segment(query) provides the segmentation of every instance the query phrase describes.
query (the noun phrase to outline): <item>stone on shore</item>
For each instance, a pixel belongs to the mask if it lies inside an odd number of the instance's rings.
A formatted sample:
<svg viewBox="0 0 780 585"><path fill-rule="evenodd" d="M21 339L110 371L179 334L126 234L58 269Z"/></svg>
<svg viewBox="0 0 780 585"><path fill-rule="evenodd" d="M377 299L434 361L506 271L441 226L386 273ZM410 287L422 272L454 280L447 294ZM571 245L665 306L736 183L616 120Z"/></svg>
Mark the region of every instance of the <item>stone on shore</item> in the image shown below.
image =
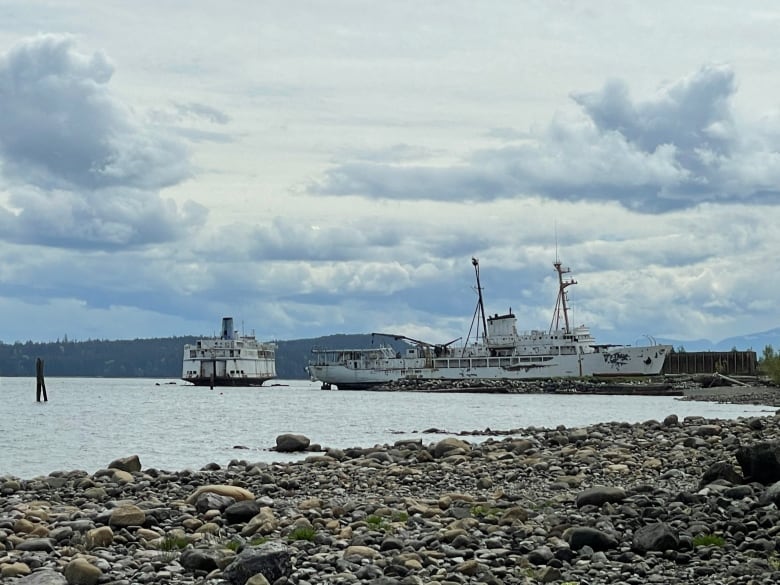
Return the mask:
<svg viewBox="0 0 780 585"><path fill-rule="evenodd" d="M103 548L109 546L113 541L114 535L112 529L108 526L102 526L90 530L85 534L84 541L86 549Z"/></svg>
<svg viewBox="0 0 780 585"><path fill-rule="evenodd" d="M126 457L117 459L108 464L108 469L118 469L130 473L141 471L141 463L138 455L133 455Z"/></svg>
<svg viewBox="0 0 780 585"><path fill-rule="evenodd" d="M32 538L23 540L16 545L15 549L20 551L43 552L51 553L55 550L54 546L55 544L53 540L49 538Z"/></svg>
<svg viewBox="0 0 780 585"><path fill-rule="evenodd" d="M109 520L109 525L117 527L143 526L146 517L145 512L137 506L132 504L124 504L112 509Z"/></svg>
<svg viewBox="0 0 780 585"><path fill-rule="evenodd" d="M588 505L599 506L605 503L614 503L622 501L626 498L626 493L624 489L620 487L606 486L597 486L584 490L578 494L576 500L576 505L580 507Z"/></svg>
<svg viewBox="0 0 780 585"><path fill-rule="evenodd" d="M780 481L775 483L768 487L766 491L762 497L760 502L765 505L773 504L780 509Z"/></svg>
<svg viewBox="0 0 780 585"><path fill-rule="evenodd" d="M13 562L11 563L3 564L0 570L0 577L7 578L18 577L28 575L32 572L30 568L25 562Z"/></svg>
<svg viewBox="0 0 780 585"><path fill-rule="evenodd" d="M67 564L64 570L64 575L69 585L96 585L102 576L102 571L97 567L89 562L84 558L79 557L74 559Z"/></svg>
<svg viewBox="0 0 780 585"><path fill-rule="evenodd" d="M288 433L286 434L282 434L276 437L276 450L279 452L295 452L304 451L310 446L310 439L302 434L292 434Z"/></svg>
<svg viewBox="0 0 780 585"><path fill-rule="evenodd" d="M780 441L765 442L767 441L741 447L736 451L736 457L742 469L746 479L759 482L765 484L769 484L780 481Z"/></svg>
<svg viewBox="0 0 780 585"><path fill-rule="evenodd" d="M224 578L234 585L245 585L248 579L256 575L261 574L271 583L290 574L292 569L290 551L284 544L277 542L269 542L256 548L248 548L243 550L227 567L223 572Z"/></svg>
<svg viewBox="0 0 780 585"><path fill-rule="evenodd" d="M433 448L433 456L438 459L456 454L464 454L470 452L471 446L466 441L452 437L448 437L437 442Z"/></svg>
<svg viewBox="0 0 780 585"><path fill-rule="evenodd" d="M248 522L260 512L261 504L256 500L252 499L250 500L235 501L225 508L223 516L228 524L236 524Z"/></svg>
<svg viewBox="0 0 780 585"><path fill-rule="evenodd" d="M699 487L703 487L717 480L725 480L733 484L738 484L743 482L743 478L729 462L720 461L713 464L706 470L699 483Z"/></svg>
<svg viewBox="0 0 780 585"><path fill-rule="evenodd" d="M217 550L200 548L189 548L182 551L178 561L184 568L194 572L195 571L211 572L218 569L221 561L225 558L225 554Z"/></svg>
<svg viewBox="0 0 780 585"><path fill-rule="evenodd" d="M39 570L29 575L13 581L14 585L67 585L67 579L60 573L50 569Z"/></svg>
<svg viewBox="0 0 780 585"><path fill-rule="evenodd" d="M676 532L667 523L657 522L641 527L635 532L632 545L634 550L643 553L650 551L664 551L668 549L675 550L679 544L679 538Z"/></svg>
<svg viewBox="0 0 780 585"><path fill-rule="evenodd" d="M567 529L564 534L564 538L569 544L572 550L579 550L585 547L595 550L606 550L618 547L618 540L613 536L601 530L586 526L578 526Z"/></svg>

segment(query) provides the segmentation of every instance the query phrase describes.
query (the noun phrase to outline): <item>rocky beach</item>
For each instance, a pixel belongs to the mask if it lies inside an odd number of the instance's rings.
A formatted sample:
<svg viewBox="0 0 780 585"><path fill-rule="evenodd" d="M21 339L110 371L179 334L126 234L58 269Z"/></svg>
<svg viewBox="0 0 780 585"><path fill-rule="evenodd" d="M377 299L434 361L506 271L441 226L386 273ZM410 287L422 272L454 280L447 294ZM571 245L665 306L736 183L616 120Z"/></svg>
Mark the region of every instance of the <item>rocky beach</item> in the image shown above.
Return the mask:
<svg viewBox="0 0 780 585"><path fill-rule="evenodd" d="M780 388L775 386L755 385L741 386L713 387L708 388L700 387L693 387L685 390L684 395L686 400L693 400L741 404L760 404L780 408Z"/></svg>
<svg viewBox="0 0 780 585"><path fill-rule="evenodd" d="M155 583L238 585L336 584L421 585L560 583L569 585L669 583L776 583L780 578L780 416L769 408L766 416L732 420L680 419L675 415L636 424L613 422L578 428L533 428L455 432L448 438L427 443L424 436L391 444L337 450L311 443L318 438L291 434L277 437L277 450L302 453L300 462L255 463L237 458L224 465L213 463L200 470L171 471L148 468L133 454L114 460L96 472L60 471L34 478L0 477L0 573L3 582L18 585L73 585ZM730 389L733 401L761 399L754 391ZM714 388L720 396L703 391L689 399L729 399L727 391Z"/></svg>

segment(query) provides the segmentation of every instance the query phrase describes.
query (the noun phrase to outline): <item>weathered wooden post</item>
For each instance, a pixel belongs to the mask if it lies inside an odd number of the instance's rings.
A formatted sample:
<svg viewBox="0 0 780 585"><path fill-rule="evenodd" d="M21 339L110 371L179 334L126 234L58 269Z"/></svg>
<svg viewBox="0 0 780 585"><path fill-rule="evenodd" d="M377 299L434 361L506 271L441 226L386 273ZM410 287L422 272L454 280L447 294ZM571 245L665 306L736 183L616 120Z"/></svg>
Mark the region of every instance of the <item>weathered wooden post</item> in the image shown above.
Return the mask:
<svg viewBox="0 0 780 585"><path fill-rule="evenodd" d="M44 371L44 361L40 358L36 358L36 401L39 402L41 401L41 396L43 396L43 400L44 402L48 401L45 383L43 369Z"/></svg>

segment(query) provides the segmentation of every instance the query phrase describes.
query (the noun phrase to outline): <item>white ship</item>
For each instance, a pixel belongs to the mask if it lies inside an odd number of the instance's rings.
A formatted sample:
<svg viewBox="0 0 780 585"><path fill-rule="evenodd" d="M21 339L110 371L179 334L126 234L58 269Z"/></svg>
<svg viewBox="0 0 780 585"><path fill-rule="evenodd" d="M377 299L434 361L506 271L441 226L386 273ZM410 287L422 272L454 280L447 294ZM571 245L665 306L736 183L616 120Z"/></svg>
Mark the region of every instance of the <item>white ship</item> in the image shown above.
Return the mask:
<svg viewBox="0 0 780 585"><path fill-rule="evenodd" d="M222 320L222 328L220 336L198 340L193 344L184 345L182 380L201 386L260 386L266 381L276 377L275 360L276 344L257 341L254 335L243 335L233 330L233 319L225 316Z"/></svg>
<svg viewBox="0 0 780 585"><path fill-rule="evenodd" d="M479 262L473 258L477 284L478 302L471 327L477 330L474 342L454 345L460 338L444 344L432 344L398 335L388 336L406 341L410 344L402 353L386 345L365 349L314 349L308 368L312 380L321 381L323 389L365 389L403 379L437 380L482 379L527 379L573 377L617 377L659 375L672 346L654 343L644 346L597 344L586 325L571 327L566 288L577 282L563 276L570 272L556 259L554 266L558 276L559 288L553 318L549 330L517 331L515 315L511 312L486 318L479 275Z"/></svg>

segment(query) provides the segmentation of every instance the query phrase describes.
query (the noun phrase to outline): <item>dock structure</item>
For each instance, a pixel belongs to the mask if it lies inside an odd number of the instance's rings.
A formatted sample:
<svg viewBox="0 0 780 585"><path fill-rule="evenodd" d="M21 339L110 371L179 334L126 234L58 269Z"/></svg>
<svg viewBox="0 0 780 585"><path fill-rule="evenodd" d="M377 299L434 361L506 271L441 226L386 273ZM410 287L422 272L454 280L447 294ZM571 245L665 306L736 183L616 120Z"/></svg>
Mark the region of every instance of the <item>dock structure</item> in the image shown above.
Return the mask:
<svg viewBox="0 0 780 585"><path fill-rule="evenodd" d="M686 374L711 374L716 373L733 376L756 376L758 372L758 363L755 351L742 351L735 350L726 352L710 351L691 352L685 351L673 351L668 353L661 373L667 375Z"/></svg>

